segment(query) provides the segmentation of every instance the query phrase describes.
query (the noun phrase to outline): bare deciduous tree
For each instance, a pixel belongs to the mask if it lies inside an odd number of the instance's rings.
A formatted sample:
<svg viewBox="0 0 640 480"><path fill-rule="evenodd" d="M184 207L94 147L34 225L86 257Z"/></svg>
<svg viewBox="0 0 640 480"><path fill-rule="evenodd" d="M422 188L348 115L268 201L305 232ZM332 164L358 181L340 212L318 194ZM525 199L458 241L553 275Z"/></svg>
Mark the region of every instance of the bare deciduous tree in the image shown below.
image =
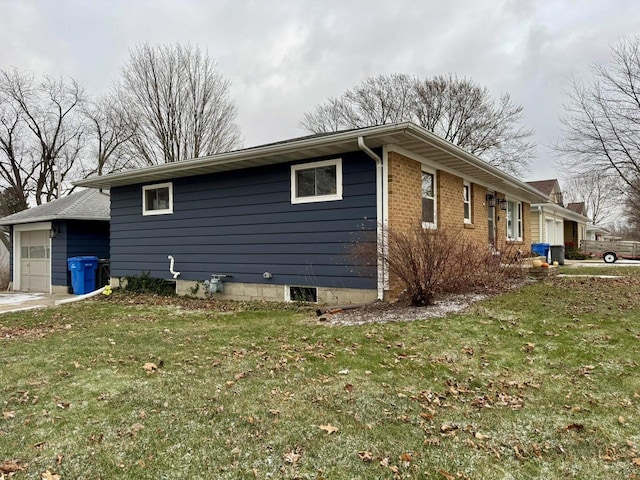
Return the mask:
<svg viewBox="0 0 640 480"><path fill-rule="evenodd" d="M119 98L114 95L107 95L96 100L89 102L83 112L87 120L87 130L90 137L88 141L91 154L88 160L84 162L82 175L86 177L95 174L100 175L107 174L139 167L145 165L135 155L131 155L131 149L127 146L136 133L136 123L125 106L118 104Z"/></svg>
<svg viewBox="0 0 640 480"><path fill-rule="evenodd" d="M197 48L179 45L169 46L153 46L142 44L131 51L129 62L122 69L122 78L116 89L119 100L135 123L136 127L135 133L128 142L135 154L142 158L147 165L171 162L227 151L240 146L240 133L236 122L236 108L229 96L230 83L217 72L213 60Z"/></svg>
<svg viewBox="0 0 640 480"><path fill-rule="evenodd" d="M564 106L565 113L561 119L563 138L557 145L557 150L561 153L566 167L580 173L592 173L596 175L610 174L619 179L624 185L624 190L640 192L640 185L635 181L640 175L640 37L633 37L621 41L618 45L611 48L612 60L607 64L595 64L592 69L594 77L589 84L576 79L572 80L567 93L568 101Z"/></svg>
<svg viewBox="0 0 640 480"><path fill-rule="evenodd" d="M564 181L564 200L568 202L584 202L587 213L590 219L593 224L603 225L612 220L619 208L621 200L621 196L616 179L608 175L599 173L587 173L573 176Z"/></svg>
<svg viewBox="0 0 640 480"><path fill-rule="evenodd" d="M421 79L401 74L392 74L368 78L358 85L348 90L340 98L331 98L304 114L301 126L310 132L317 133L407 121L411 121L496 166L511 173L518 174L527 168L536 146L529 140L533 131L519 126L523 116L522 107L512 103L509 94L503 94L497 104L487 90L466 79L458 79L455 75L437 76L433 78Z"/></svg>
<svg viewBox="0 0 640 480"><path fill-rule="evenodd" d="M0 71L0 153L3 157L0 163L0 182L12 189L13 195L18 196L25 206L31 198L38 204L52 200L59 194L60 185L72 173L83 145L84 127L78 108L84 101L84 90L73 78L67 81L46 77L41 81L36 81L33 75L23 74L15 70Z"/></svg>

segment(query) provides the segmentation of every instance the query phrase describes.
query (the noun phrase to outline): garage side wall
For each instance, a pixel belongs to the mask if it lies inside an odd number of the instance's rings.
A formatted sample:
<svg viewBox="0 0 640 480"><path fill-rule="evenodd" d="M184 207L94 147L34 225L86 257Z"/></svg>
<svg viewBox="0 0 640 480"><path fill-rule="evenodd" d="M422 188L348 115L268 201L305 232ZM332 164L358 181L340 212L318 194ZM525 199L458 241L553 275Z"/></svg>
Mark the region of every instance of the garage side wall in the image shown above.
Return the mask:
<svg viewBox="0 0 640 480"><path fill-rule="evenodd" d="M54 222L53 226L57 233L52 240L51 267L51 280L53 293L65 293L71 284L67 263L68 257L85 256L95 256L100 259L109 258L110 253L109 240L109 222L103 221L92 221L70 220L63 222Z"/></svg>

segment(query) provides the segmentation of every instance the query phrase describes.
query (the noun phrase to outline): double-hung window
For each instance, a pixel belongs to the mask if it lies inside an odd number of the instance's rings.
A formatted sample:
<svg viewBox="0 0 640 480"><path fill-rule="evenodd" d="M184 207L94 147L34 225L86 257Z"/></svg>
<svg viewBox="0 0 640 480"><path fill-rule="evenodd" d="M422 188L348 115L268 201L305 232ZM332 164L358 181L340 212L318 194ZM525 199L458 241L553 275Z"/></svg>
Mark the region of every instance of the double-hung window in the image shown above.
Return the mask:
<svg viewBox="0 0 640 480"><path fill-rule="evenodd" d="M521 241L523 232L522 225L522 203L514 201L507 201L507 240L517 241Z"/></svg>
<svg viewBox="0 0 640 480"><path fill-rule="evenodd" d="M436 204L436 181L435 173L423 170L422 173L422 224L423 228L435 228L437 219Z"/></svg>
<svg viewBox="0 0 640 480"><path fill-rule="evenodd" d="M291 166L291 204L329 201L342 200L342 163L341 159L333 159L331 160L294 165Z"/></svg>
<svg viewBox="0 0 640 480"><path fill-rule="evenodd" d="M160 215L173 213L173 191L172 182L167 183L142 186L142 193L143 215Z"/></svg>
<svg viewBox="0 0 640 480"><path fill-rule="evenodd" d="M465 181L463 184L463 194L464 216L464 224L472 224L471 199L471 188L470 183Z"/></svg>

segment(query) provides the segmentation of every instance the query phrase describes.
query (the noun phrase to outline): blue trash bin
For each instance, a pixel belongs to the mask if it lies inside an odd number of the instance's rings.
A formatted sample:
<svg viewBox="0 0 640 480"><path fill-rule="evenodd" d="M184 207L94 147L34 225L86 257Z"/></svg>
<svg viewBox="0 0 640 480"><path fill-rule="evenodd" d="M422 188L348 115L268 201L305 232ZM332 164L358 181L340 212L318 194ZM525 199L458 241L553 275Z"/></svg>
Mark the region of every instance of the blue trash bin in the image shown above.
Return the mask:
<svg viewBox="0 0 640 480"><path fill-rule="evenodd" d="M531 247L532 252L540 256L543 256L548 259L549 257L550 244L548 243L534 243Z"/></svg>
<svg viewBox="0 0 640 480"><path fill-rule="evenodd" d="M79 295L89 293L95 290L96 282L96 274L98 263L98 257L92 256L80 256L78 257L69 257L67 260L69 269L71 273L71 281L73 293Z"/></svg>

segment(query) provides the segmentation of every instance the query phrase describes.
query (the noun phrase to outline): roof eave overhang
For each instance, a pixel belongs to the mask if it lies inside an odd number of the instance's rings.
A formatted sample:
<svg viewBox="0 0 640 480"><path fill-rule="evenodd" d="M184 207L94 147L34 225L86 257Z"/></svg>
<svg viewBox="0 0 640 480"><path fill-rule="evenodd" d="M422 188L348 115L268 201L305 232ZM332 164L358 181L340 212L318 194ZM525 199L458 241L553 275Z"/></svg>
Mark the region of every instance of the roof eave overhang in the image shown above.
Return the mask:
<svg viewBox="0 0 640 480"><path fill-rule="evenodd" d="M459 147L414 124L408 122L399 124L385 125L280 143L231 152L173 163L152 166L137 170L94 177L75 182L77 186L106 189L126 185L159 182L171 179L286 162L296 161L319 157L338 155L359 150L358 138L363 137L368 148L378 148L388 145L399 145L425 158L432 158L464 177L471 177L488 186L493 186L497 190L529 203L545 201L546 196L536 189L489 164Z"/></svg>
<svg viewBox="0 0 640 480"><path fill-rule="evenodd" d="M571 220L582 223L589 223L590 219L587 217L572 211L564 207L549 202L536 203L531 205L531 210L542 208L546 210L550 210L556 214L562 216L563 218Z"/></svg>
<svg viewBox="0 0 640 480"><path fill-rule="evenodd" d="M24 219L14 220L6 219L0 220L0 226L6 226L26 224L35 223L57 221L79 220L82 221L102 221L109 222L111 218L99 217L73 217L75 216L68 217L46 216L38 217Z"/></svg>

